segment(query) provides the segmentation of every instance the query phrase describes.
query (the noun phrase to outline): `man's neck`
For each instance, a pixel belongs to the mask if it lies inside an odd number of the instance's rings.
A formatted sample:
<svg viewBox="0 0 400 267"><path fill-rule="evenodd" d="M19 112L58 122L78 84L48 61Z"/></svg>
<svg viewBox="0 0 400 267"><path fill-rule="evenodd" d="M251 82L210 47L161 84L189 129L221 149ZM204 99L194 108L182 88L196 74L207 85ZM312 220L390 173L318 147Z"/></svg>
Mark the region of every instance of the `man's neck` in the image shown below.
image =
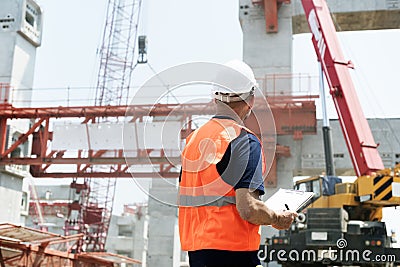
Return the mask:
<svg viewBox="0 0 400 267"><path fill-rule="evenodd" d="M218 101L216 103L216 116L226 116L233 119L234 120L239 124L241 125L245 125L244 124L242 120L236 112L226 104L222 102Z"/></svg>

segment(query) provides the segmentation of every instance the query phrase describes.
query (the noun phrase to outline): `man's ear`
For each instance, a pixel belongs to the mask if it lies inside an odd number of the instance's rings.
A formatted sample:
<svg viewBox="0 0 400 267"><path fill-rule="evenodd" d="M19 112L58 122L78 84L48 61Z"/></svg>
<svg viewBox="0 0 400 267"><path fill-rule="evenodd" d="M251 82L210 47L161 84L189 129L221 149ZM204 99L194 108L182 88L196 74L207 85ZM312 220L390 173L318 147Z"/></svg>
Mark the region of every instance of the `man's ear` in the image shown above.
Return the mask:
<svg viewBox="0 0 400 267"><path fill-rule="evenodd" d="M246 102L247 106L251 109L253 108L255 101L255 97L253 94Z"/></svg>
<svg viewBox="0 0 400 267"><path fill-rule="evenodd" d="M255 103L255 96L253 96L252 99L252 107L251 105L252 109Z"/></svg>

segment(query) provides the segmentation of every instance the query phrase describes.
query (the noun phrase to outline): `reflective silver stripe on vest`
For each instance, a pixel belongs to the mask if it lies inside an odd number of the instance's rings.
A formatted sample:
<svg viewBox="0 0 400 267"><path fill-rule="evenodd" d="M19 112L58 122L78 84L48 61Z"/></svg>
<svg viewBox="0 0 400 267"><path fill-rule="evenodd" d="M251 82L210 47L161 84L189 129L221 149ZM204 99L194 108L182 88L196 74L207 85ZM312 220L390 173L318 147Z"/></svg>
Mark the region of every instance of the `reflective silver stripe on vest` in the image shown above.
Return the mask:
<svg viewBox="0 0 400 267"><path fill-rule="evenodd" d="M236 204L236 201L235 196L198 196L180 195L179 204L179 206L197 207L198 206L213 206L220 207L229 205Z"/></svg>

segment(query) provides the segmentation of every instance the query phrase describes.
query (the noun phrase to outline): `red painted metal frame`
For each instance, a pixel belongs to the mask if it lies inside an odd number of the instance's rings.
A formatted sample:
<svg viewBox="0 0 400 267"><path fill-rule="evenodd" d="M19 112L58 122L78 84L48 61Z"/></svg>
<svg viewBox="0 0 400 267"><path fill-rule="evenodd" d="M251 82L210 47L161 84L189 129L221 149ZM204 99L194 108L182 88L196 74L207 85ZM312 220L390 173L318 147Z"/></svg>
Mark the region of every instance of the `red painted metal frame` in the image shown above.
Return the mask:
<svg viewBox="0 0 400 267"><path fill-rule="evenodd" d="M112 267L116 264L124 262L131 265L140 266L142 262L126 257L110 253L83 253L71 252L75 249L76 243L83 239L83 234L67 236L62 236L46 232L31 228L23 227L6 223L0 224L0 229L5 236L0 237L0 266L30 266L34 267L45 266L63 266L68 267L79 266L83 267L96 266L107 266ZM36 234L43 234L43 238L39 240L32 240L32 236ZM54 249L53 247L60 247L60 245L65 245L63 250ZM10 251L12 255L4 255Z"/></svg>
<svg viewBox="0 0 400 267"><path fill-rule="evenodd" d="M164 157L164 150L145 150L137 151L137 156L126 158L122 150L74 151L71 157L71 151L61 150L57 151L51 150L52 133L49 129L50 123L53 119L68 118L81 118L83 123L94 123L96 118L107 117L113 118L122 117L129 117L133 121L140 121L145 116L158 116L177 115L181 116L183 122L189 122L187 127L180 132L183 140L192 130L190 122L193 115L214 115L214 103L208 103L177 104L138 105L132 106L90 106L68 107L20 108L16 108L10 105L4 105L0 110L0 133L5 132L8 119L30 119L35 121L26 133L22 134L17 141L10 145L7 149L3 146L0 150L0 165L29 165L31 174L36 177L68 178L73 177L77 178L81 177L108 178L112 177L125 178L147 178L161 177L170 178L178 177L179 173L172 170L174 165L179 163L179 157ZM313 100L314 96L299 97L291 96L277 96L268 98L276 124L277 134L293 134L297 131L307 134L315 134L316 130L315 105ZM32 157L11 157L11 153L19 146L28 140L29 136L33 136ZM132 166L136 165L155 164L160 166L160 172L136 172L128 167L127 161ZM52 165L68 165L68 164L77 166L71 170L56 172L48 170ZM111 173L92 170L94 165L102 165L113 166ZM254 109L265 109L262 103L256 101ZM0 142L5 144L5 133Z"/></svg>
<svg viewBox="0 0 400 267"><path fill-rule="evenodd" d="M366 175L370 173L384 168L382 160L377 149L378 145L375 142L371 131L367 121L364 115L359 101L348 69L353 67L350 61L345 60L338 40L334 24L325 0L302 0L302 2L310 29L313 35L312 40L317 56L322 65L339 118L340 122L354 168L357 176Z"/></svg>
<svg viewBox="0 0 400 267"><path fill-rule="evenodd" d="M282 3L286 3L289 4L291 0L253 0L252 3L256 5L261 5L264 7L264 11L266 27L266 32L269 33L277 33L278 31L278 10Z"/></svg>
<svg viewBox="0 0 400 267"><path fill-rule="evenodd" d="M278 32L278 5L277 0L264 0L264 10L266 26L266 32L269 33L274 33Z"/></svg>

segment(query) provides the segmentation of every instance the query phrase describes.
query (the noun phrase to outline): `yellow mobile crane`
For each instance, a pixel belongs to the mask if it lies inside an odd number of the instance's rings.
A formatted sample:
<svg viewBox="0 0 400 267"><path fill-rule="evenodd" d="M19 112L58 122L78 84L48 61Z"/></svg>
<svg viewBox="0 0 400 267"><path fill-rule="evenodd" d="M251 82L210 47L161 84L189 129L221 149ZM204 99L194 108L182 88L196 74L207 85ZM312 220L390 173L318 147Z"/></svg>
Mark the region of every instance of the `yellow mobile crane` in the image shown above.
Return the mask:
<svg viewBox="0 0 400 267"><path fill-rule="evenodd" d="M400 263L400 249L392 248L392 238L387 235L385 224L382 220L382 208L400 205L400 164L393 169L385 169L367 121L363 113L352 82L348 68L352 68L351 62L345 60L338 41L335 28L325 0L301 0L312 35L312 41L332 96L353 165L358 178L352 183L343 183L341 179L332 175L312 177L295 182L295 189L305 191L311 191L315 193L312 203L288 231L281 231L279 235L268 240L265 249L261 254L266 261L277 261L284 266L313 266L336 265L388 266ZM329 129L323 129L324 136L327 135ZM329 140L324 138L327 148ZM327 166L328 171L334 166Z"/></svg>

